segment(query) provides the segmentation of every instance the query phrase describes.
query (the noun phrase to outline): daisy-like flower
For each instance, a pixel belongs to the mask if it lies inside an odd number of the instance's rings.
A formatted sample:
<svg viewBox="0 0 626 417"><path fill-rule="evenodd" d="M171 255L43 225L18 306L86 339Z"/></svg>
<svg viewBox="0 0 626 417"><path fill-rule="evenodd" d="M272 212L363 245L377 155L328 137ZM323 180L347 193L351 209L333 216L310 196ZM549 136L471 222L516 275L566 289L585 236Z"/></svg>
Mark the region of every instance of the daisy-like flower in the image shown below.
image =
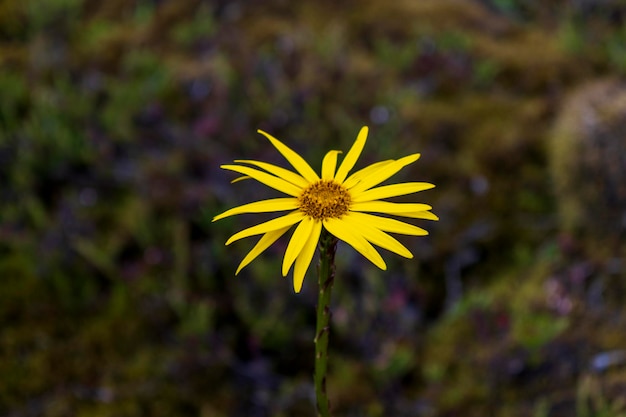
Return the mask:
<svg viewBox="0 0 626 417"><path fill-rule="evenodd" d="M349 175L362 151L367 138L368 128L362 127L355 142L337 170L338 150L332 150L324 156L320 177L300 155L266 132L259 130L287 160L292 165L296 172L268 163L252 160L237 160L233 164L220 167L244 175L238 179L251 178L290 196L254 202L230 209L215 217L213 221L237 214L290 211L285 215L238 232L227 240L226 245L250 236L263 235L239 265L236 274L270 246L297 223L286 250L282 265L283 277L294 266L293 285L296 293L300 292L306 272L311 262L323 228L338 239L347 243L381 269L386 270L385 262L373 244L407 258L413 258L412 252L386 232L419 236L428 235L427 230L392 218L369 214L378 213L395 216L433 220L439 220L431 211L431 205L416 203L397 203L381 200L387 198L410 194L433 188L433 184L422 182L414 182L377 186L420 157L419 152L396 160L387 160L375 163Z"/></svg>

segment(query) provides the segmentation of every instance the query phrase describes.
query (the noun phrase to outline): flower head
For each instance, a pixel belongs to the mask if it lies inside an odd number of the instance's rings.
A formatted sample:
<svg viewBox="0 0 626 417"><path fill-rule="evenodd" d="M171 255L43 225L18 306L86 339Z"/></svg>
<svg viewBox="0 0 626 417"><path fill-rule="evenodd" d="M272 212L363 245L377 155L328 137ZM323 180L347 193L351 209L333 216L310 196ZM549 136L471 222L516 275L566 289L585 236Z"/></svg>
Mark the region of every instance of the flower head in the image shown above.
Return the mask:
<svg viewBox="0 0 626 417"><path fill-rule="evenodd" d="M419 236L429 234L425 229L391 218L369 214L374 212L395 216L433 220L439 220L431 211L431 206L419 203L397 203L381 200L387 198L410 194L433 188L433 184L422 182L412 182L378 186L406 166L416 161L421 154L414 154L395 160L387 160L375 163L349 175L362 151L367 138L368 128L362 127L355 142L337 170L338 149L328 152L322 161L321 177L316 173L304 159L277 139L262 130L257 131L266 137L294 168L296 172L268 163L251 160L236 160L234 164L221 166L221 168L243 174L239 179L252 178L289 196L254 202L230 209L215 217L214 221L236 214L289 211L284 215L238 232L227 240L226 245L243 238L258 235L263 235L237 268L236 274L297 223L286 250L282 266L282 273L284 277L294 265L293 286L297 294L301 289L304 277L312 259L323 228L338 239L343 240L381 269L386 270L386 264L373 244L408 258L414 257L407 248L386 232Z"/></svg>

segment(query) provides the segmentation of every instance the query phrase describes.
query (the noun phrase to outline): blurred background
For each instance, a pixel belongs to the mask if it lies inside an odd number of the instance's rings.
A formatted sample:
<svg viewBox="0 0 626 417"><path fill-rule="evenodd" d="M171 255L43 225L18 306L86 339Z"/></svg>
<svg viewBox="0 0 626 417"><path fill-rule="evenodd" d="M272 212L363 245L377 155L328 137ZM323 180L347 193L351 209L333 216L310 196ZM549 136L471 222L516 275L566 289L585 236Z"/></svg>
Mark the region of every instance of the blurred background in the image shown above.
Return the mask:
<svg viewBox="0 0 626 417"><path fill-rule="evenodd" d="M438 187L410 198L433 206L440 222L415 221L430 231L428 238L399 237L417 257L411 261L383 252L389 270L380 271L347 246L339 245L330 346L329 393L336 417L626 416L625 250L626 176L626 3L621 0L378 0L344 1L0 0L0 416L99 416L314 417L312 380L316 293L315 269L311 266L302 293L294 295L290 278L279 276L287 239L282 239L235 277L236 266L254 244L254 238L223 246L228 236L260 219L247 214L211 223L212 216L233 206L273 196L272 190L248 180L231 185L234 175L218 168L234 159L257 159L287 166L282 158L255 130L263 128L296 150L318 169L327 149L349 149L361 125L370 125L370 137L357 166L421 151L423 157L392 180L433 182Z"/></svg>

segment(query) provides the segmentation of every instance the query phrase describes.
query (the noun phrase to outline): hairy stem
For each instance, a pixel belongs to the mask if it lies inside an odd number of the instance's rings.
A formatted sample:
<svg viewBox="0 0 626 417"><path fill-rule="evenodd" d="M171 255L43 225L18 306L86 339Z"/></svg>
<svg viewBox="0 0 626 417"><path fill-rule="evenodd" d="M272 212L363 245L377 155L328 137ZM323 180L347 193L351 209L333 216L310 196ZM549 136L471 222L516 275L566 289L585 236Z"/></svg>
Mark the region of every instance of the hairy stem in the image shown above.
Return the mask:
<svg viewBox="0 0 626 417"><path fill-rule="evenodd" d="M316 335L314 340L315 346L315 367L314 378L318 417L330 417L329 403L326 388L326 381L328 354L329 324L332 314L330 310L330 303L332 287L334 281L335 269L334 261L337 243L337 239L323 228L320 240L320 260L318 268L318 274L319 292L317 310L317 318Z"/></svg>

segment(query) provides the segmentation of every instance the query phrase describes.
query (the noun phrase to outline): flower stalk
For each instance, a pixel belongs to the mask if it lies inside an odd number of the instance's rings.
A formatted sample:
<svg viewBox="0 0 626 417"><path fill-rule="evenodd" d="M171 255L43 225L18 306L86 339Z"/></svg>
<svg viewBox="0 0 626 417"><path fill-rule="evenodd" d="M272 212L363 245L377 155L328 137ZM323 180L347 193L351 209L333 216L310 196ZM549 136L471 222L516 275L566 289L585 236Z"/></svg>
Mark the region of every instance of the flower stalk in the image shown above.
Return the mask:
<svg viewBox="0 0 626 417"><path fill-rule="evenodd" d="M315 346L315 362L314 381L316 397L317 411L317 417L330 417L330 408L326 388L326 379L328 359L328 346L330 326L330 320L332 316L330 308L330 302L335 273L335 266L334 262L337 244L337 238L332 235L323 229L321 233L319 244L320 254L320 260L318 268L318 275L319 291L317 309L317 316L316 335L314 340Z"/></svg>

